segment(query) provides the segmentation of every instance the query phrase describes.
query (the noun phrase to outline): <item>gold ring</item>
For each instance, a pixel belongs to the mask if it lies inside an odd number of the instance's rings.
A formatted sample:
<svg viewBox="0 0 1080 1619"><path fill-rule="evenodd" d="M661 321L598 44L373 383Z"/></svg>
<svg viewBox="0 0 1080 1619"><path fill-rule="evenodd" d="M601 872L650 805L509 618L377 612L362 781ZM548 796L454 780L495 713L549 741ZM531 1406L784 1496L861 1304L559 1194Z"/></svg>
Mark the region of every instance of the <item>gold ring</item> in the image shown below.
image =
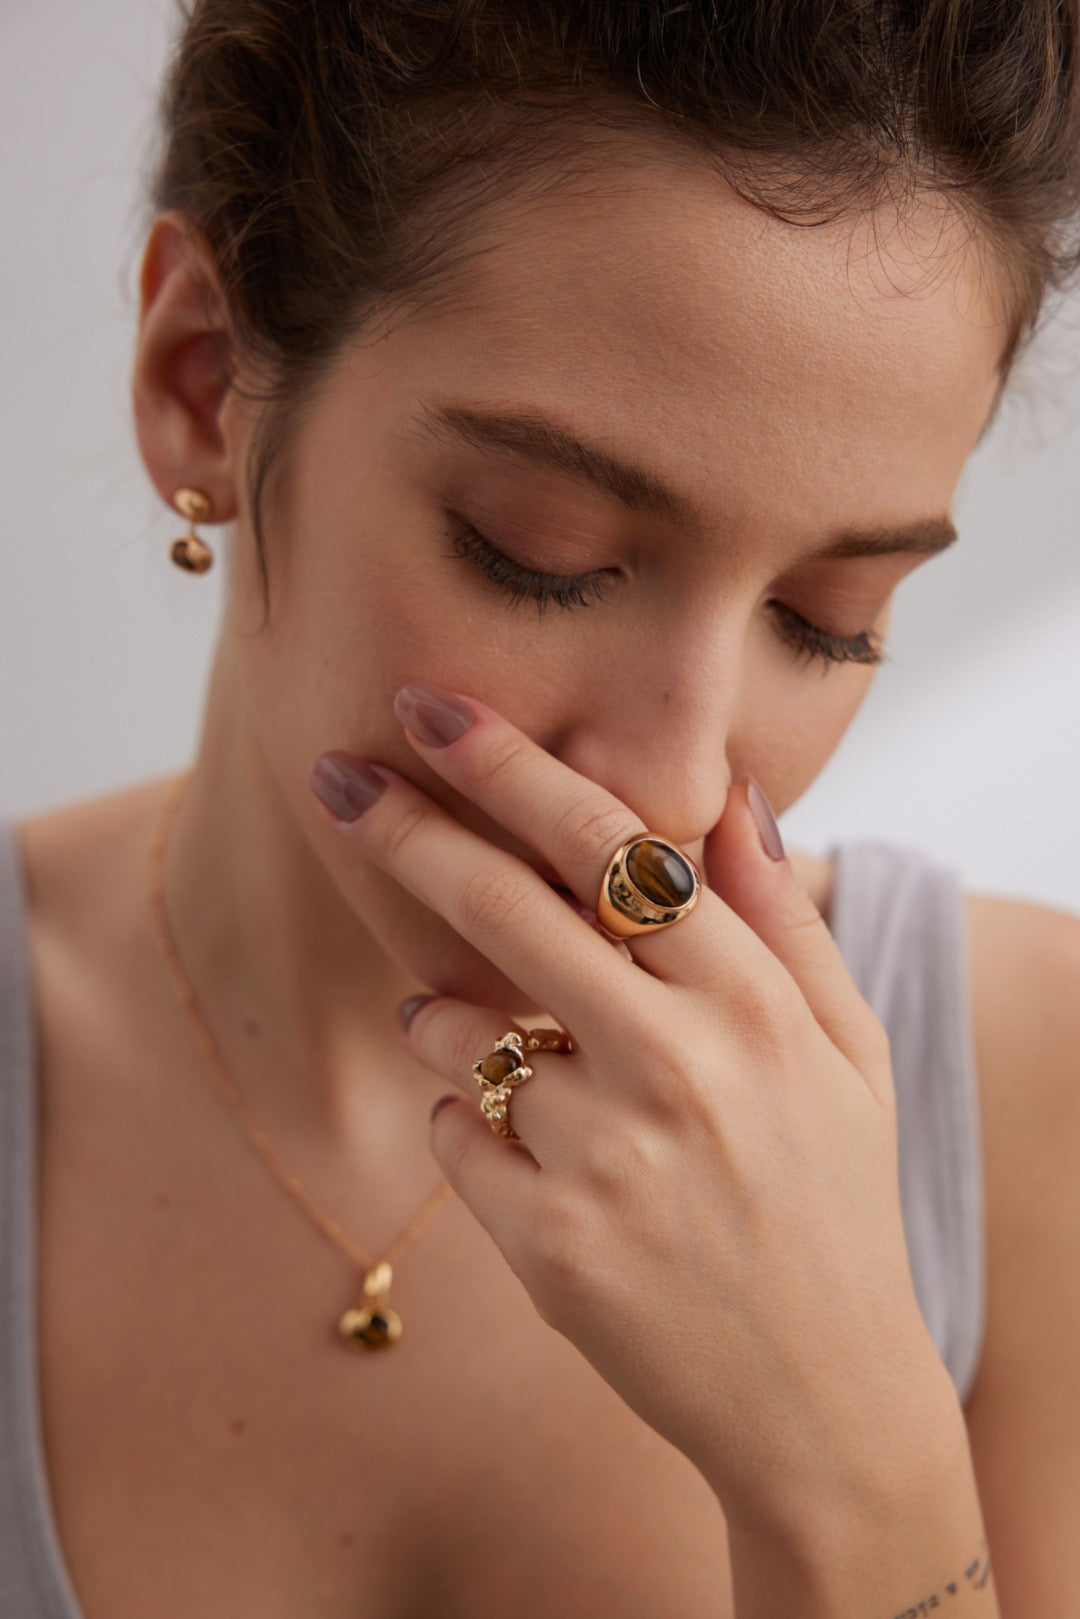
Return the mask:
<svg viewBox="0 0 1080 1619"><path fill-rule="evenodd" d="M692 910L700 895L701 879L694 862L676 845L653 834L640 834L625 841L614 853L604 874L596 907L597 920L606 931L620 938L652 932L680 921Z"/></svg>
<svg viewBox="0 0 1080 1619"><path fill-rule="evenodd" d="M556 1029L532 1029L523 1035L515 1029L499 1038L490 1054L472 1064L472 1072L481 1089L481 1110L495 1133L505 1138L520 1139L509 1124L508 1115L509 1100L514 1088L530 1079L535 1071L524 1062L523 1051L551 1050L569 1053L573 1050L572 1038L564 1031Z"/></svg>

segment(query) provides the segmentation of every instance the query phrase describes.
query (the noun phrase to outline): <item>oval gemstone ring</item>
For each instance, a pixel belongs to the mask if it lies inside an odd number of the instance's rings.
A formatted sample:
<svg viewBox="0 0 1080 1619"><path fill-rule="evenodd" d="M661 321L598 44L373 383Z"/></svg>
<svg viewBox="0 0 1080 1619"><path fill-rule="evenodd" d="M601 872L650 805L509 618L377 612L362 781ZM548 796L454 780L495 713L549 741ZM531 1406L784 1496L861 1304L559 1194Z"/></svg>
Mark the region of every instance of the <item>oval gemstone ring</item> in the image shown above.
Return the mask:
<svg viewBox="0 0 1080 1619"><path fill-rule="evenodd" d="M678 846L653 834L641 834L625 841L613 854L604 874L596 909L597 920L606 931L621 938L652 932L680 921L692 910L700 895L701 879L696 865Z"/></svg>

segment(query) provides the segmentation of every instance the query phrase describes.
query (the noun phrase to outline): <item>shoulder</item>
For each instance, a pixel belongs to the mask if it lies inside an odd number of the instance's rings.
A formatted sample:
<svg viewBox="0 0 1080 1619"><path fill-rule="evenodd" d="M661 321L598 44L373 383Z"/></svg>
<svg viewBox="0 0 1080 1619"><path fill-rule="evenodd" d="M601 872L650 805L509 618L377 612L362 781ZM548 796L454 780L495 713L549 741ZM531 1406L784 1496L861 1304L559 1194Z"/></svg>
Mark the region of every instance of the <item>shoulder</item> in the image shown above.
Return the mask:
<svg viewBox="0 0 1080 1619"><path fill-rule="evenodd" d="M1029 1069L1036 1054L1049 1064L1045 1085L1054 1088L1067 1084L1066 1064L1058 1060L1069 1056L1076 1065L1076 1048L1068 1049L1070 1035L1075 1039L1080 1027L1080 915L1024 900L969 893L965 897L972 982L973 1007L980 1073L999 1080L1019 1062Z"/></svg>
<svg viewBox="0 0 1080 1619"><path fill-rule="evenodd" d="M1004 1353L1005 1338L1015 1347L1026 1341L1034 1352L1033 1338L1061 1300L1066 1277L1051 1273L1055 1262L1070 1261L1080 1275L1080 916L1026 901L968 893L965 897L969 948L972 1015L983 1141L988 1260L995 1297L989 1299L987 1350ZM1007 1301L1024 1302L1028 1320L1008 1320ZM994 1367L986 1354L974 1394L990 1379ZM1074 1325L1080 1329L1080 1295Z"/></svg>
<svg viewBox="0 0 1080 1619"><path fill-rule="evenodd" d="M123 1027L129 1000L140 980L138 965L145 957L146 859L155 809L169 777L50 809L9 823L24 901L19 947L25 952L33 1010L44 1052L52 1049L57 1033L100 1031L112 1022Z"/></svg>
<svg viewBox="0 0 1080 1619"><path fill-rule="evenodd" d="M143 829L149 826L154 807L168 783L168 778L138 784L88 799L55 807L12 823L18 859L22 868L30 922L36 931L73 938L90 926L97 936L140 874L132 871L132 852ZM102 903L112 896L115 904Z"/></svg>
<svg viewBox="0 0 1080 1619"><path fill-rule="evenodd" d="M1021 900L968 893L965 898L970 968L971 1007L983 1137L988 1254L996 1286L1024 1286L1038 1256L1024 1253L1025 1243L1080 1243L1080 917L1055 908ZM1027 1267L1025 1276L1011 1276L1015 1265ZM1080 1246L1071 1257L1080 1264Z"/></svg>
<svg viewBox="0 0 1080 1619"><path fill-rule="evenodd" d="M970 985L983 1144L987 1282L987 1309L982 1354L965 1413L1003 1611L1080 1612L1080 1570L1065 1554L1071 1542L1075 1504L1080 1497L1080 1116L1080 916L1022 900L967 893L965 903L971 968Z"/></svg>

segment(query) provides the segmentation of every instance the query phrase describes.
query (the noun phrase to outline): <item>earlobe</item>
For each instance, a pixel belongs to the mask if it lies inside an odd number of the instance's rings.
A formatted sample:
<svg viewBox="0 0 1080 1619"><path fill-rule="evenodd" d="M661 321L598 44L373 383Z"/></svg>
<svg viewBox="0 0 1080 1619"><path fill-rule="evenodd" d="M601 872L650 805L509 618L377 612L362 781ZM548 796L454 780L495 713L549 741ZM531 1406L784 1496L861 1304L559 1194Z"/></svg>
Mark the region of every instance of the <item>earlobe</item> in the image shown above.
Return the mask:
<svg viewBox="0 0 1080 1619"><path fill-rule="evenodd" d="M150 229L140 271L140 321L132 383L136 430L143 461L162 499L171 504L175 489L185 486L203 489L212 501L216 521L229 521L236 515L235 470L237 463L234 414L225 409L232 385L232 346L222 294L208 249L179 213L160 215Z"/></svg>

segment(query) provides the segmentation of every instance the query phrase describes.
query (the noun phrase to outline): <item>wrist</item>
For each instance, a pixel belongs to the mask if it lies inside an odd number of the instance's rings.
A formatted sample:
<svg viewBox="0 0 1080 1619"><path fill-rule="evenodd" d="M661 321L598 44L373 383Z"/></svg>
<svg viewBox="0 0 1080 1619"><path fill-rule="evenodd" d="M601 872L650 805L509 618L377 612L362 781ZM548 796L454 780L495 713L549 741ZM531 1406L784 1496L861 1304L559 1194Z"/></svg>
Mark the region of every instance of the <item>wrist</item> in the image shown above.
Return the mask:
<svg viewBox="0 0 1080 1619"><path fill-rule="evenodd" d="M922 1464L914 1465L908 1447L898 1465L881 1465L841 1475L826 1466L824 1488L807 1481L801 1491L785 1490L764 1508L726 1513L737 1619L774 1619L777 1613L799 1612L803 1619L863 1619L867 1613L902 1614L947 1603L955 1619L995 1619L998 1614L974 1470L959 1402L946 1406L923 1427Z"/></svg>
<svg viewBox="0 0 1080 1619"><path fill-rule="evenodd" d="M865 1516L871 1521L885 1520L894 1512L916 1511L939 1479L952 1479L971 1467L966 1422L952 1379L928 1337L883 1386L877 1378L872 1391L853 1376L828 1414L816 1413L813 1423L790 1419L779 1433L758 1437L753 1447L753 1464L748 1467L749 1449L736 1459L728 1448L716 1467L694 1458L719 1499L728 1522L740 1523L748 1533L772 1535L797 1542L804 1531L815 1537L830 1523L845 1525Z"/></svg>

